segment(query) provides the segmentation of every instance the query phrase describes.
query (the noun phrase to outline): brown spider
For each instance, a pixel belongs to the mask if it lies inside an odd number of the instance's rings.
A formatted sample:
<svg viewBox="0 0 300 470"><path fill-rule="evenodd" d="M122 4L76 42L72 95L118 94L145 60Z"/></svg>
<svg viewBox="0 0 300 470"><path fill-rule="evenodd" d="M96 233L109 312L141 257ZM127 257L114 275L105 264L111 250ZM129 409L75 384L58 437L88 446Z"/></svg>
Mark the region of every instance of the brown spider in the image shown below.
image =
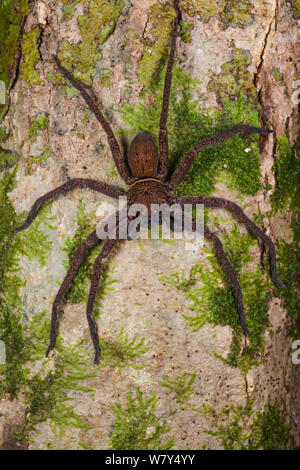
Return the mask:
<svg viewBox="0 0 300 470"><path fill-rule="evenodd" d="M275 246L268 236L252 221L247 217L238 205L228 200L216 197L191 196L177 197L172 193L187 174L193 162L202 148L213 145L239 133L249 134L256 133L266 135L274 132L242 124L238 125L216 136L210 137L200 142L192 148L179 165L171 177L167 181L168 157L168 136L167 123L172 74L176 45L176 41L181 19L181 15L178 5L178 0L174 0L174 6L176 13L172 34L171 45L165 80L159 132L159 153L149 133L141 132L134 138L129 148L127 161L121 153L118 143L110 126L103 116L96 98L92 91L88 92L84 85L76 80L61 64L56 55L54 59L60 72L78 89L89 108L93 112L105 131L118 172L129 187L128 191L95 180L84 178L74 178L37 199L33 205L24 224L14 230L18 232L28 227L42 205L60 195L77 187L91 189L116 199L122 196L128 196L129 206L135 203L139 203L146 206L150 215L150 205L167 203L170 207L174 202L181 205L188 204L194 205L202 204L206 207L216 207L230 209L239 223L244 223L248 230L263 242L269 248L271 279L279 289L281 285L276 276L276 261ZM71 265L57 294L53 304L49 347L46 353L46 357L54 347L60 306L80 266L87 251L101 242L94 230L80 246L75 253ZM102 260L106 258L118 241L118 232L115 240L107 238L95 262L87 306L86 314L95 350L95 364L99 364L100 356L100 349L96 323L92 316L97 291L102 273ZM204 225L204 237L212 241L218 259L235 290L240 322L245 335L249 335L244 316L244 309L241 288L237 277L225 253L221 241ZM117 226L118 228L125 214L117 213ZM126 213L125 220L130 220ZM193 229L196 222L193 218Z"/></svg>

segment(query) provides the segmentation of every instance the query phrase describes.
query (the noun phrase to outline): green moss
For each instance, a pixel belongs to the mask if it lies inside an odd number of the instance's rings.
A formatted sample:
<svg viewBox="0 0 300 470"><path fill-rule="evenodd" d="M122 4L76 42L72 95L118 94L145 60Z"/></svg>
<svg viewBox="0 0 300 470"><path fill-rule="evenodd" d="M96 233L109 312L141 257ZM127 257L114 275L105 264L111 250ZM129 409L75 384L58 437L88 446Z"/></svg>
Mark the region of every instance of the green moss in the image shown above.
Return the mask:
<svg viewBox="0 0 300 470"><path fill-rule="evenodd" d="M56 87L63 86L61 85L66 84L66 80L64 78L61 74L49 72L47 75L47 80L51 83Z"/></svg>
<svg viewBox="0 0 300 470"><path fill-rule="evenodd" d="M201 16L205 22L209 21L211 18L216 17L221 21L224 29L230 26L247 26L253 21L252 10L253 6L250 1L241 1L237 2L234 0L212 0L208 2L204 0L181 0L179 6L190 15L193 16L197 14Z"/></svg>
<svg viewBox="0 0 300 470"><path fill-rule="evenodd" d="M64 12L62 20L65 21L69 20L73 17L75 12L75 8L74 4L66 4L64 7Z"/></svg>
<svg viewBox="0 0 300 470"><path fill-rule="evenodd" d="M183 42L186 43L190 43L191 41L191 32L193 28L193 23L182 19L180 31L180 36Z"/></svg>
<svg viewBox="0 0 300 470"><path fill-rule="evenodd" d="M49 147L46 147L44 152L40 155L34 156L30 156L27 162L26 174L31 175L33 171L33 165L35 165L37 164L43 167L47 164L48 158L51 157L51 153L49 149Z"/></svg>
<svg viewBox="0 0 300 470"><path fill-rule="evenodd" d="M224 450L286 450L291 448L291 443L292 437L290 432L290 428L286 423L286 412L277 401L273 404L268 403L262 412L253 410L253 401L248 400L245 406L231 406L223 409L220 413L216 413L210 406L204 405L204 413L211 422L214 430L206 430L206 433L218 437Z"/></svg>
<svg viewBox="0 0 300 470"><path fill-rule="evenodd" d="M6 364L0 366L0 398L13 400L21 396L24 401L25 412L23 421L17 430L16 439L31 441L38 424L47 421L55 431L59 431L60 437L65 428L76 427L87 428L70 403L69 391L80 390L84 392L92 391L83 385L82 381L94 375L89 373L87 367L88 362L83 352L78 345L65 347L60 337L57 338L57 345L54 355L54 359L45 359L45 352L49 342L50 321L45 319L45 312L32 314L24 303L19 291L24 284L19 275L21 257L27 256L29 260L36 259L41 265L45 265L51 244L41 228L42 224L49 228L55 228L51 225L52 219L47 215L49 207L43 208L37 217L26 231L14 234L12 230L24 220L24 214L17 216L8 195L13 189L15 184L14 173L4 175L0 183L0 340L4 341L6 346ZM28 368L31 362L34 369ZM49 368L49 360L53 365Z"/></svg>
<svg viewBox="0 0 300 470"><path fill-rule="evenodd" d="M285 85L285 83L281 73L280 74L280 70L276 68L275 67L272 71L272 73L276 80L279 84L280 86Z"/></svg>
<svg viewBox="0 0 300 470"><path fill-rule="evenodd" d="M171 93L171 102L168 121L170 157L170 174L175 168L179 162L195 144L208 136L212 136L239 123L248 123L255 126L260 126L258 111L250 106L242 95L234 101L228 99L224 100L224 106L222 112L218 110L203 109L198 100L192 100L193 91L197 89L198 81L174 66L173 81ZM261 188L260 177L260 157L258 145L259 136L253 135L248 137L237 135L217 145L203 149L193 164L187 176L177 191L182 194L198 194L208 195L213 191L218 177L222 174L227 177L227 184L230 188L246 194L254 194ZM129 126L129 130L123 132L135 134L143 130L149 132L157 142L163 90L164 68L161 72L159 83L147 90L151 95L152 106L148 107L141 102L135 107L125 104L122 108L122 118ZM179 87L182 93L176 92ZM251 152L246 152L247 147Z"/></svg>
<svg viewBox="0 0 300 470"><path fill-rule="evenodd" d="M295 210L300 212L300 192L299 188L300 166L299 154L300 150L300 137L299 135L293 146L290 145L289 138L288 136L282 136L277 139L276 160L273 170L275 171L276 185L272 199L274 210L282 212L286 210L293 212ZM296 222L295 217L294 217L292 222Z"/></svg>
<svg viewBox="0 0 300 470"><path fill-rule="evenodd" d="M67 98L67 99L71 99L72 97L80 94L80 92L74 87L69 85L69 84L62 75L58 73L54 74L50 72L50 73L47 74L47 80L53 84L56 88L63 87L62 92Z"/></svg>
<svg viewBox="0 0 300 470"><path fill-rule="evenodd" d="M19 160L20 156L15 152L5 149L3 149L0 144L0 172L1 172L8 169L13 167ZM9 132L8 134L6 128L7 127L3 126L0 129L0 143L4 142L8 139L9 135Z"/></svg>
<svg viewBox="0 0 300 470"><path fill-rule="evenodd" d="M2 379L0 389L1 395L8 395L11 399L16 398L20 390L28 378L28 370L25 366L31 355L31 346L35 341L34 337L28 338L23 330L22 325L24 314L19 291L23 284L18 274L20 267L20 256L27 256L30 260L36 258L41 265L45 264L46 258L51 245L46 236L40 228L42 223L51 228L50 221L47 215L47 208L45 208L31 225L29 229L16 235L13 232L14 227L19 226L25 215L17 216L8 195L15 186L14 174L4 174L0 184L0 302L0 339L6 343L7 364L0 369Z"/></svg>
<svg viewBox="0 0 300 470"><path fill-rule="evenodd" d="M88 378L96 376L88 372L88 362L85 354L80 348L80 343L73 346L63 347L61 346L57 348L57 354L53 370L46 373L43 372L43 368L28 380L24 395L24 402L26 406L24 424L20 432L20 438L29 438L37 429L38 423L48 422L54 433L58 434L61 440L66 429L73 428L89 429L80 416L74 411L74 407L69 404L73 399L67 395L67 392L80 390L86 393L93 392L93 389L84 386L82 382Z"/></svg>
<svg viewBox="0 0 300 470"><path fill-rule="evenodd" d="M113 341L100 338L101 356L100 368L110 366L111 370L117 368L119 373L126 368L130 367L136 369L140 369L145 367L145 364L141 364L136 362L139 357L150 349L144 346L145 337L142 337L139 341L135 336L131 341L129 338L127 333L124 333L124 328L121 328L117 338Z"/></svg>
<svg viewBox="0 0 300 470"><path fill-rule="evenodd" d="M275 68L273 68L272 71L272 73L278 85L284 87L284 95L287 99L288 98L290 97L287 86L283 77L279 69Z"/></svg>
<svg viewBox="0 0 300 470"><path fill-rule="evenodd" d="M155 40L143 40L144 46L143 56L138 68L138 73L141 83L147 86L153 85L155 82L162 63L166 62L169 50L173 21L175 15L175 11L172 2L164 1L150 7L151 11L150 18L152 25L151 34ZM209 21L213 17L218 17L225 29L229 26L244 26L252 22L252 5L250 1L237 2L233 0L214 0L209 2L201 0L185 0L178 3L181 10L191 16L200 15L205 21ZM190 32L192 24L184 20L181 27L181 35L184 42L190 42Z"/></svg>
<svg viewBox="0 0 300 470"><path fill-rule="evenodd" d="M66 40L63 41L58 55L63 65L70 71L74 71L74 76L88 84L91 84L91 79L95 72L95 64L101 57L101 51L100 46L105 42L115 29L117 20L121 14L125 4L124 1L116 0L99 2L96 0L82 0L80 3L87 9L87 13L78 16L78 26L81 34L82 40L78 45L71 44Z"/></svg>
<svg viewBox="0 0 300 470"><path fill-rule="evenodd" d="M153 25L151 30L151 34L154 38L153 44L151 41L145 44L142 58L138 67L138 75L141 83L146 86L152 85L156 80L161 67L162 62L165 62L168 56L173 20L175 17L175 12L174 8L170 2L164 2L150 6L151 11L150 18Z"/></svg>
<svg viewBox="0 0 300 470"><path fill-rule="evenodd" d="M41 112L34 117L30 119L29 136L30 139L34 139L40 132L41 131L46 129L48 125L48 118L46 114Z"/></svg>
<svg viewBox="0 0 300 470"><path fill-rule="evenodd" d="M188 277L183 273L176 272L170 276L162 276L160 280L177 289L184 292L187 300L189 309L194 313L190 315L183 315L193 332L198 331L207 321L213 325L219 324L224 326L229 325L233 334L230 352L226 359L214 353L218 357L233 367L240 367L242 373L244 374L261 360L265 343L264 334L268 324L268 304L270 297L270 281L265 279L259 266L256 271L244 270L252 260L249 250L255 241L250 235L241 234L234 224L232 233L221 237L223 242L225 251L240 281L244 301L246 322L250 331L249 345L242 349L243 333L240 325L234 290L215 257L215 253L205 249L210 264L210 268L204 268L202 264L196 264L192 269Z"/></svg>
<svg viewBox="0 0 300 470"><path fill-rule="evenodd" d="M256 89L253 82L251 74L248 69L248 67L251 63L251 56L249 51L236 48L233 53L233 57L231 61L224 63L221 67L222 70L220 74L211 74L211 80L207 86L207 90L216 94L217 100L222 106L227 99L235 100L239 97L241 93L246 97L249 104L253 107L257 107L257 102Z"/></svg>
<svg viewBox="0 0 300 470"><path fill-rule="evenodd" d="M101 83L102 87L109 87L111 86L111 82L110 80L112 76L112 72L110 70L106 69L101 69L100 73Z"/></svg>
<svg viewBox="0 0 300 470"><path fill-rule="evenodd" d="M287 0L288 2L292 4L293 10L293 14L295 19L298 20L300 19L300 0Z"/></svg>
<svg viewBox="0 0 300 470"><path fill-rule="evenodd" d="M3 0L0 5L0 55L1 59L0 64L0 80L4 81L4 82L8 88L10 84L10 78L9 73L14 61L15 55L18 45L18 41L21 22L23 17L28 14L29 10L28 4L29 4L28 0Z"/></svg>
<svg viewBox="0 0 300 470"><path fill-rule="evenodd" d="M300 134L293 146L290 145L288 137L284 136L280 137L277 142L276 159L274 167L275 172L276 184L272 200L273 209L273 213L291 213L291 222L290 227L292 231L292 241L288 242L280 239L278 251L278 260L279 276L282 282L283 286L279 294L283 299L285 308L294 322L289 333L297 340L300 334L300 316L299 312L300 292L300 187Z"/></svg>
<svg viewBox="0 0 300 470"><path fill-rule="evenodd" d="M0 4L0 80L4 82L6 86L6 89L9 89L11 84L11 79L10 72L13 66L18 45L19 34L22 20L23 17L29 13L29 4L28 0L2 0ZM0 104L0 119L6 109L6 105Z"/></svg>
<svg viewBox="0 0 300 470"><path fill-rule="evenodd" d="M9 136L9 133L7 133L5 125L4 127L3 125L0 129L0 143L5 142Z"/></svg>
<svg viewBox="0 0 300 470"><path fill-rule="evenodd" d="M170 394L174 394L176 402L182 410L186 408L189 400L194 393L194 392L191 388L193 384L196 377L196 373L190 374L184 372L178 379L172 380L167 377L162 377L162 381L159 382L160 385L168 389Z"/></svg>
<svg viewBox="0 0 300 470"><path fill-rule="evenodd" d="M95 260L99 252L99 247L95 247L87 254L72 283L66 298L73 303L87 302L88 296L88 290L87 288L90 284L93 274L93 268ZM82 201L80 201L80 204L75 221L78 227L77 228L75 234L72 238L68 236L63 249L67 254L69 258L64 262L66 269L68 269L75 253L77 249L86 239L89 234L95 229L94 224L94 219L95 213L90 214L86 214L84 208ZM100 314L99 308L102 308L102 301L105 295L108 291L113 290L112 286L116 281L110 277L113 270L108 271L108 264L106 261L103 265L103 272L101 280L101 287L98 292L94 317L98 317Z"/></svg>
<svg viewBox="0 0 300 470"><path fill-rule="evenodd" d="M20 71L19 78L29 82L34 85L42 85L44 84L34 66L39 62L40 58L38 48L38 40L40 35L40 31L38 26L31 31L24 34L22 44L22 50L23 60L20 67Z"/></svg>
<svg viewBox="0 0 300 470"><path fill-rule="evenodd" d="M80 93L75 87L69 86L68 87L64 87L66 88L61 92L66 95L67 99L71 99L72 97L80 94Z"/></svg>
<svg viewBox="0 0 300 470"><path fill-rule="evenodd" d="M1 172L8 169L13 167L19 160L20 156L15 152L9 150L3 149L0 145L0 172Z"/></svg>
<svg viewBox="0 0 300 470"><path fill-rule="evenodd" d="M175 444L173 439L163 442L161 437L171 429L167 424L157 417L155 413L157 402L156 394L153 394L149 399L144 399L141 390L136 388L136 399L130 391L128 394L128 401L124 408L118 402L112 409L115 415L115 420L113 424L111 437L109 444L113 450L167 450L172 448Z"/></svg>

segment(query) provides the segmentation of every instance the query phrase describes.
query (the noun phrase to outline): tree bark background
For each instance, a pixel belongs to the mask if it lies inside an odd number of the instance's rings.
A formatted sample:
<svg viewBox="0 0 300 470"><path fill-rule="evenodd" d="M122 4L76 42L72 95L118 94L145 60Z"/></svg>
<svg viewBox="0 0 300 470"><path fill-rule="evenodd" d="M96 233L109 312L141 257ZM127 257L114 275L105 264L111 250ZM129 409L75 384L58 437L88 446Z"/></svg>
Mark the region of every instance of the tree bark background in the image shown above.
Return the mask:
<svg viewBox="0 0 300 470"><path fill-rule="evenodd" d="M156 393L155 421L147 427L145 439L152 435L156 424L165 422L171 428L161 438L162 444L173 437L177 449L223 448L219 437L204 433L212 427L210 419L200 411L205 403L218 412L223 407L242 405L254 399L253 410L263 412L269 402L285 405L294 445L300 445L299 434L300 405L296 366L292 362L290 352L292 340L285 329L291 321L275 288L267 306L271 328L266 329L264 351L257 354L258 364L243 374L239 367L232 367L214 355L229 356L233 334L230 326L206 324L194 333L183 316L192 314L184 290L176 290L159 277L190 271L195 264L210 265L205 251L188 251L183 241L170 244L147 240L123 243L110 260L111 277L116 281L104 297L98 324L100 338L120 349L120 329L138 341L145 336L144 345L148 350L131 360L132 367L122 363L121 371L109 363L95 370L92 364L93 351L85 316L85 302L75 303L67 302L58 328L66 346L84 340L89 371L96 376L84 380L85 385L95 390L91 393L66 389L65 395L72 398L74 408L89 430L66 426L64 436L53 434L50 419L38 422L31 444L19 444L32 449L77 449L83 444L95 449L110 448L109 440L116 427L115 407L117 402L126 407L129 391L135 398L137 386L145 399ZM125 152L132 137L131 131L119 133L130 126L121 118L126 114L125 103L135 107L141 99L150 108L154 101L154 92L149 91L149 85L155 86L159 79L151 76L155 53L160 55L164 64L167 50L163 35L168 38L172 8L170 3L153 0L135 0L120 2L102 2L108 5L104 12L94 1L36 0L27 15L21 40L22 48L14 83L9 92L10 110L0 124L9 130L9 137L1 146L19 156L15 187L9 196L19 214L28 210L38 197L73 177L93 178L124 187L121 179L116 173L104 132L79 95L57 75L52 55L59 50L66 63L77 55L79 76L90 81L89 70L93 68L93 87ZM299 105L291 97L296 90L299 73L299 27L297 3L283 0L253 0L249 2L205 2L190 0L182 3L184 24L189 40L178 39L178 61L182 69L201 81L192 92L203 108L221 109L226 97L232 100L232 85L258 104L262 127L274 129L278 138L288 131L291 145L296 140L299 130ZM96 220L100 220L105 213L108 198L88 191L76 190L53 202L49 213L55 217L55 230L42 226L52 244L45 267L23 255L21 262L21 302L29 318L45 310L49 319L54 297L66 271L64 250L67 236L73 239L78 228L78 210L81 199L87 215L96 210ZM275 241L292 239L289 213L270 215L272 194L275 186L274 165L278 149L275 137L260 139L262 188L253 195L244 194L242 198L222 180L217 181L214 193L240 203L249 217L259 213L265 231ZM19 445L11 436L14 426L21 428L28 405L22 389L14 402L3 396L0 402L0 440L4 449ZM174 381L185 374L194 380L191 386L192 395L181 408L176 393L161 385L164 376ZM57 366L58 350L46 363L43 358L29 364L31 377L37 373L46 374ZM98 49L91 40L93 15L98 19L108 15L98 32ZM251 248L251 269L260 264L262 247L256 242ZM214 230L231 231L232 223L219 221L229 215L220 210L213 212L220 219ZM161 44L157 29L166 16L166 30L161 30ZM91 18L91 23L83 24L79 18ZM13 167L4 169L3 173L14 171ZM245 228L239 226L240 232L246 234Z"/></svg>

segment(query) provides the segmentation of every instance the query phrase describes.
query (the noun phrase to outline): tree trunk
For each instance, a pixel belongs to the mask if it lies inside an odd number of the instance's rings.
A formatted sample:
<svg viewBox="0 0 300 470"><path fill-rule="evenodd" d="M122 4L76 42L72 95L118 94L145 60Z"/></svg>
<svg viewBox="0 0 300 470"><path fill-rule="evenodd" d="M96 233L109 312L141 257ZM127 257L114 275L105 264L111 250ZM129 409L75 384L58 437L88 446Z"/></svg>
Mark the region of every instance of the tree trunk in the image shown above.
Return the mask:
<svg viewBox="0 0 300 470"><path fill-rule="evenodd" d="M267 253L225 209L209 210L209 226L220 238L241 282L250 337L245 338L239 325L234 293L209 243L197 250L185 241L136 240L121 242L104 267L104 282L99 291L96 311L102 358L99 368L93 365L93 349L85 313L96 250L85 261L67 297L59 323L59 340L48 360L43 356L47 348L52 304L76 248L118 202L88 189L76 189L62 196L41 212L28 230L14 235L13 228L21 224L36 198L73 178L92 178L126 188L116 170L105 133L77 90L59 73L52 56L57 53L62 64L88 87L92 87L125 155L133 135L144 129L157 140L163 84L174 11L171 1L145 0L35 0L10 0L2 16L1 79L7 89L0 131L2 187L1 230L1 338L6 348L6 364L0 367L0 440L2 448L57 449L147 449L292 448L299 445L300 408L296 365L290 352L299 330L299 185L297 147L299 127L299 2L283 0L221 1L181 0L179 4L183 18L177 49L169 117L170 173L196 142L241 122L274 130L268 137L238 136L201 152L177 194L204 194L227 198L239 204L276 244L282 288L280 292L270 281ZM9 26L13 10L16 24L13 32ZM6 186L9 175L15 179L15 186ZM238 438L229 437L230 422ZM236 420L231 407L239 407ZM4 56L7 46L14 54Z"/></svg>

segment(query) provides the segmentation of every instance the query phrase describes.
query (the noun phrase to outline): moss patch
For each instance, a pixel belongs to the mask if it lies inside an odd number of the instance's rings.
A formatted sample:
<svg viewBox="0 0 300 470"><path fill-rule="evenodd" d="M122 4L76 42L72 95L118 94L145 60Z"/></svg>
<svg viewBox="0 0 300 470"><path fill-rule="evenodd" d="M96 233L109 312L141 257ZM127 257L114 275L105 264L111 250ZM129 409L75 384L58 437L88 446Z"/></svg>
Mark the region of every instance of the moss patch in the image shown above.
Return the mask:
<svg viewBox="0 0 300 470"><path fill-rule="evenodd" d="M112 341L106 339L100 338L101 358L100 368L110 366L111 369L118 369L119 373L126 368L129 367L136 369L140 369L146 366L136 360L150 349L144 346L145 337L142 337L139 341L136 336L131 340L126 332L125 334L122 327L116 339Z"/></svg>
<svg viewBox="0 0 300 470"><path fill-rule="evenodd" d="M193 16L197 14L200 15L205 22L209 21L211 18L216 17L221 21L224 29L228 28L230 26L245 26L250 24L253 20L252 12L253 6L250 1L241 1L237 2L234 0L212 0L208 2L204 0L181 0L179 6L190 15Z"/></svg>
<svg viewBox="0 0 300 470"><path fill-rule="evenodd" d="M22 330L22 322L24 318L24 312L21 305L20 290L22 283L18 273L20 269L20 256L26 256L30 259L36 258L40 264L44 264L51 245L46 236L40 229L40 224L45 223L49 226L49 222L46 209L43 210L28 230L15 235L13 231L14 227L20 225L25 215L17 216L8 196L15 184L14 175L9 173L4 175L0 183L0 256L0 329L1 339L6 342L7 364L1 367L1 373L2 379L0 389L2 394L8 394L11 399L16 398L22 385L27 381L28 370L24 367L31 355L30 346L33 338L29 339Z"/></svg>
<svg viewBox="0 0 300 470"><path fill-rule="evenodd" d="M110 81L112 74L112 73L110 70L106 69L101 69L100 74L101 83L102 87L110 87L111 85L111 81Z"/></svg>
<svg viewBox="0 0 300 470"><path fill-rule="evenodd" d="M62 92L66 97L67 99L71 99L72 97L80 94L80 92L74 87L69 85L68 81L64 78L62 74L58 73L53 74L51 72L47 74L47 80L53 84L56 88L60 87L64 87L62 88Z"/></svg>
<svg viewBox="0 0 300 470"><path fill-rule="evenodd" d="M109 444L113 450L167 450L172 448L176 444L172 439L164 442L162 440L162 436L167 433L170 429L168 425L156 416L155 411L157 403L156 393L146 400L143 396L141 390L136 388L136 399L130 391L128 394L128 401L124 408L118 402L112 409L115 415L115 420L113 424L111 437Z"/></svg>
<svg viewBox="0 0 300 470"><path fill-rule="evenodd" d="M82 380L95 375L88 372L87 361L85 356L79 345L65 347L60 337L58 337L55 359L45 359L45 353L49 339L50 321L45 319L45 312L32 314L22 300L20 288L24 285L18 273L20 269L20 257L27 256L30 260L34 258L41 264L45 265L49 249L51 245L40 226L44 224L49 228L55 228L51 225L52 220L48 215L47 207L43 208L37 217L26 231L14 235L13 231L14 227L19 226L25 215L17 216L8 196L15 184L14 174L5 174L0 183L0 340L4 341L6 346L6 364L0 366L0 398L12 400L18 398L20 393L24 400L25 410L23 422L16 430L15 438L21 440L32 440L38 424L42 422L49 422L53 430L59 433L61 439L64 429L72 427L88 428L70 403L69 390L80 390L84 392L92 391L83 385ZM29 366L32 362L34 367L31 373Z"/></svg>
<svg viewBox="0 0 300 470"><path fill-rule="evenodd" d="M212 407L204 405L204 413L211 422L214 430L206 430L206 433L218 437L224 450L286 450L291 448L291 444L292 438L289 427L286 423L286 412L277 401L274 404L268 403L263 411L256 411L253 407L254 402L248 400L245 406L231 406L223 409L220 413L216 413Z"/></svg>
<svg viewBox="0 0 300 470"><path fill-rule="evenodd" d="M255 240L249 235L241 234L233 224L232 233L221 237L225 251L240 281L244 301L246 322L250 331L248 347L242 348L243 338L243 333L240 325L234 290L215 257L214 252L205 249L211 268L204 268L202 264L195 264L188 277L185 273L175 273L170 276L162 276L160 280L177 289L184 292L190 309L193 313L189 315L183 315L193 332L197 331L206 323L225 325L230 325L233 334L230 352L226 359L214 353L216 357L224 361L233 367L239 367L244 376L248 370L262 360L262 355L264 351L264 333L268 325L268 303L270 296L270 281L264 278L261 268L257 267L256 271L246 270L248 265L252 260L249 250Z"/></svg>
<svg viewBox="0 0 300 470"><path fill-rule="evenodd" d="M64 5L64 8L63 21L65 21L69 20L74 16L75 12L75 5L72 3L68 3ZM65 3L64 1L63 3Z"/></svg>
<svg viewBox="0 0 300 470"><path fill-rule="evenodd" d="M59 52L59 58L66 69L70 71L74 71L74 76L79 79L90 85L92 76L95 74L95 64L101 57L101 50L100 46L105 42L115 29L117 20L120 16L125 5L125 1L117 0L99 2L96 0L82 0L80 3L87 9L87 13L78 16L78 25L83 40L77 45L71 44L66 40L63 41ZM71 2L63 2L68 4Z"/></svg>
<svg viewBox="0 0 300 470"><path fill-rule="evenodd" d="M300 0L286 0L290 3L291 3L293 10L293 15L296 20L299 20L300 18Z"/></svg>
<svg viewBox="0 0 300 470"><path fill-rule="evenodd" d="M43 167L46 166L47 162L49 157L51 157L51 153L49 149L49 147L46 147L44 151L41 155L34 156L30 156L27 162L26 174L29 175L31 175L33 171L33 165L35 165L37 164Z"/></svg>
<svg viewBox="0 0 300 470"><path fill-rule="evenodd" d="M146 86L150 86L157 79L157 75L161 68L162 63L166 60L168 56L173 20L175 17L175 12L174 8L170 2L162 2L154 5L150 7L151 10L150 19L153 25L151 33L154 38L153 44L149 39L144 46L143 56L139 64L138 71L139 81Z"/></svg>
<svg viewBox="0 0 300 470"><path fill-rule="evenodd" d="M99 247L95 247L88 253L78 271L76 276L71 285L66 298L73 303L87 302L88 298L88 287L92 279L94 262L99 252ZM86 239L89 234L95 229L94 222L95 213L86 214L81 200L75 221L77 225L77 228L75 234L72 238L68 236L63 249L67 254L68 258L65 262L66 269L68 269L73 258L74 254L77 249ZM98 292L94 312L94 317L98 317L101 313L99 309L102 308L102 302L106 293L114 288L112 286L116 281L111 276L113 270L108 270L108 263L104 262L102 278L101 279L101 287Z"/></svg>
<svg viewBox="0 0 300 470"><path fill-rule="evenodd" d="M18 46L18 42L21 23L23 17L29 13L29 4L28 0L2 0L0 4L0 78L5 84L7 89L9 89L11 81L10 72L14 64L15 56ZM0 119L7 106L0 104Z"/></svg>
<svg viewBox="0 0 300 470"><path fill-rule="evenodd" d="M19 160L20 156L15 152L9 150L3 149L0 145L0 172L1 172L8 169L13 167Z"/></svg>
<svg viewBox="0 0 300 470"><path fill-rule="evenodd" d="M283 298L285 307L293 322L290 332L295 339L299 339L300 333L300 315L299 311L300 295L300 187L299 183L300 179L300 134L293 146L290 144L288 136L282 136L278 140L275 165L274 165L276 185L272 200L273 206L273 212L288 213L292 215L290 227L293 234L293 240L289 243L284 240L280 240L278 252L279 276L283 283L283 287L279 294Z"/></svg>
<svg viewBox="0 0 300 470"><path fill-rule="evenodd" d="M173 395L180 409L184 409L188 406L188 402L194 393L192 386L196 377L196 373L190 374L185 372L175 380L173 380L167 377L162 377L162 381L158 384L168 389L169 393Z"/></svg>
<svg viewBox="0 0 300 470"><path fill-rule="evenodd" d="M139 64L138 71L138 75L141 83L148 87L156 81L159 70L168 57L172 29L175 16L175 11L172 2L167 1L156 4L150 7L151 11L150 18L152 25L151 34L155 40L142 40L144 47L143 56ZM181 10L191 16L200 15L204 21L208 21L213 17L218 17L222 23L223 27L226 28L231 25L234 26L244 26L252 22L252 16L251 12L253 6L250 1L238 2L231 0L217 0L208 2L200 0L185 0L178 3ZM193 24L184 20L181 25L181 36L184 42L190 42L190 33Z"/></svg>
<svg viewBox="0 0 300 470"><path fill-rule="evenodd" d="M217 100L222 106L227 99L236 99L241 93L246 97L249 104L253 107L257 107L257 100L256 91L251 74L248 70L251 60L250 52L238 48L233 50L233 58L231 61L227 62L222 65L222 70L220 74L211 74L212 78L208 85L207 90L216 94Z"/></svg>
<svg viewBox="0 0 300 470"><path fill-rule="evenodd" d="M2 126L0 129L0 143L5 142L9 136L9 133L7 131L5 126Z"/></svg>
<svg viewBox="0 0 300 470"><path fill-rule="evenodd" d="M0 172L1 172L8 169L13 167L19 160L20 156L15 152L5 149L3 149L0 144ZM5 126L0 127L0 143L4 142L8 139L9 135L7 131Z"/></svg>
<svg viewBox="0 0 300 470"><path fill-rule="evenodd" d="M43 85L44 82L41 79L35 67L38 62L39 62L40 58L38 50L38 40L40 35L40 31L38 26L31 31L23 35L22 50L23 60L20 67L20 71L19 78L25 80L34 85Z"/></svg>
<svg viewBox="0 0 300 470"><path fill-rule="evenodd" d="M44 113L39 113L38 115L30 119L29 136L30 139L34 139L39 133L47 128L48 124L48 118L46 114Z"/></svg>

